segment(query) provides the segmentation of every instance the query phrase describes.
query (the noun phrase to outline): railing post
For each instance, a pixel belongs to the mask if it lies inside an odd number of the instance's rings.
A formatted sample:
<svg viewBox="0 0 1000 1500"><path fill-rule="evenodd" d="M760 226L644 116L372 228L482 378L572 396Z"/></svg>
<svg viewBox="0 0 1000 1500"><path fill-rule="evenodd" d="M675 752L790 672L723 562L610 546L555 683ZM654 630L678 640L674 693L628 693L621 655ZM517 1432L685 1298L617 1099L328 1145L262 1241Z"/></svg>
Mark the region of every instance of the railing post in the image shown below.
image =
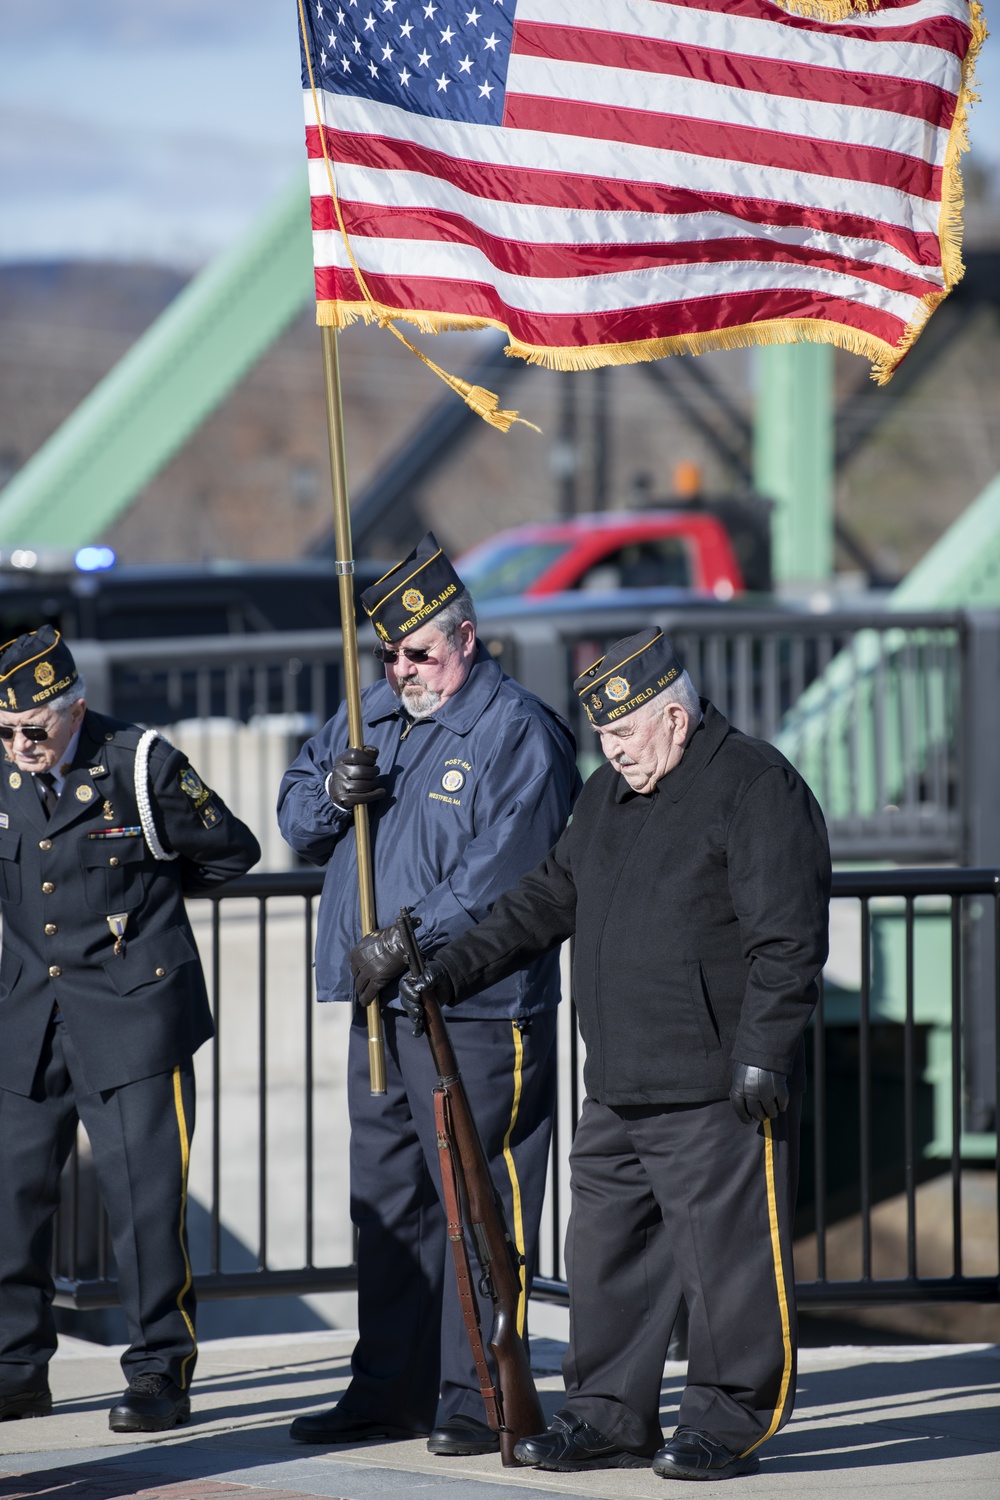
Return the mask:
<svg viewBox="0 0 1000 1500"><path fill-rule="evenodd" d="M1000 740L1000 611L968 611L964 620L959 782L962 806L962 863L969 867L1000 868L1000 780L996 764ZM966 903L964 1024L965 1130L982 1133L996 1128L997 1082L993 1061L997 1043L994 1004L994 915L987 897Z"/></svg>

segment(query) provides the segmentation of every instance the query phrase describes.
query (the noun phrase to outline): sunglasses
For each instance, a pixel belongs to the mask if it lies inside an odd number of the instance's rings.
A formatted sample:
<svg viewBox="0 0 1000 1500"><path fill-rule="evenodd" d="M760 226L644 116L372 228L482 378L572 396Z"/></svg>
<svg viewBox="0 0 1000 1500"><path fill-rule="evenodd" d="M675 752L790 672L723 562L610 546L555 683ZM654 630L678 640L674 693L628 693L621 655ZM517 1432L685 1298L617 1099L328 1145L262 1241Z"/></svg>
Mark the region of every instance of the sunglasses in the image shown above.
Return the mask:
<svg viewBox="0 0 1000 1500"><path fill-rule="evenodd" d="M397 649L377 644L373 649L374 654L383 664L395 665L401 653L411 663L426 663L431 655L430 649L405 647Z"/></svg>
<svg viewBox="0 0 1000 1500"><path fill-rule="evenodd" d="M24 738L32 742L38 743L46 741L49 737L49 730L43 726L33 725L25 725L21 726L0 726L0 741L11 742L17 733L21 733Z"/></svg>

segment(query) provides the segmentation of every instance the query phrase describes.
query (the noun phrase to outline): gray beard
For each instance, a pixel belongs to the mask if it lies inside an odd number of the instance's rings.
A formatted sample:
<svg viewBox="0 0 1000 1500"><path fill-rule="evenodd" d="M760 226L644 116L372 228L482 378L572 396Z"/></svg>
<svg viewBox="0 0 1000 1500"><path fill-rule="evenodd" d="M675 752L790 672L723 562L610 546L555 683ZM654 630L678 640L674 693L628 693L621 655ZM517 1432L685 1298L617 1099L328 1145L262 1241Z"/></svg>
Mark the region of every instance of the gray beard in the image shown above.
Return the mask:
<svg viewBox="0 0 1000 1500"><path fill-rule="evenodd" d="M400 690L398 695L401 703L409 716L416 720L425 719L433 714L440 703L440 693L423 687L417 692Z"/></svg>

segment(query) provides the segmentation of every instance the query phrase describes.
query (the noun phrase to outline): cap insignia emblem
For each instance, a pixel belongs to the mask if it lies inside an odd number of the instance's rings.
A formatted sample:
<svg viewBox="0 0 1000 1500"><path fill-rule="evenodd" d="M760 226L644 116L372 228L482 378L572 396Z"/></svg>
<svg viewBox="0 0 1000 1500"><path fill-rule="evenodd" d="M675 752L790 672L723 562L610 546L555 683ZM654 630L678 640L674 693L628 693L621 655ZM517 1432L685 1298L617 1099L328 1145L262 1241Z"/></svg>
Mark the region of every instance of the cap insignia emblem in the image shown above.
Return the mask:
<svg viewBox="0 0 1000 1500"><path fill-rule="evenodd" d="M48 686L54 681L55 672L50 662L44 661L38 664L34 670L34 676L37 683L42 686Z"/></svg>
<svg viewBox="0 0 1000 1500"><path fill-rule="evenodd" d="M412 613L416 612L423 608L425 600L423 595L418 589L413 588L405 590L400 599L404 608Z"/></svg>
<svg viewBox="0 0 1000 1500"><path fill-rule="evenodd" d="M628 681L621 676L611 677L604 687L608 697L617 703L621 701L628 696L630 689Z"/></svg>

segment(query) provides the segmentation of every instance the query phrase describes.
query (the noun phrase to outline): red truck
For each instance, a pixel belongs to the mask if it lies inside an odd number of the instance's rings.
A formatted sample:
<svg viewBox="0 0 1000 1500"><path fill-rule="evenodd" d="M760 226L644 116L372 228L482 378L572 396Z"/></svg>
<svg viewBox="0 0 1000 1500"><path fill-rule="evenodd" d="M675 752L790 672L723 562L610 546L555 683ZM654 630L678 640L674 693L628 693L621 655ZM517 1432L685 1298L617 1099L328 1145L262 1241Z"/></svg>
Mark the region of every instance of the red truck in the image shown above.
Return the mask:
<svg viewBox="0 0 1000 1500"><path fill-rule="evenodd" d="M465 552L455 566L478 603L513 595L533 598L566 591L606 592L632 588L678 588L726 602L745 590L745 582L730 536L719 517L705 510L688 508L594 513L563 520L528 524L501 531Z"/></svg>

